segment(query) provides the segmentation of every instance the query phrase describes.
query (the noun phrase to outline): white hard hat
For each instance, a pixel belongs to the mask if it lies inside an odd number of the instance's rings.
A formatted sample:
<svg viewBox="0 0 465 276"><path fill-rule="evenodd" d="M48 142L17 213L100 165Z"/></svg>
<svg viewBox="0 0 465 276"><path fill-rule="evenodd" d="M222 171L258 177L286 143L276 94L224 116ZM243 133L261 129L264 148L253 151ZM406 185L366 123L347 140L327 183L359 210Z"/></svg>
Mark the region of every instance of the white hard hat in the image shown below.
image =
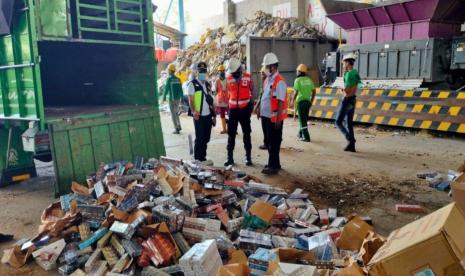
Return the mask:
<svg viewBox="0 0 465 276"><path fill-rule="evenodd" d="M236 72L241 66L242 65L240 61L236 58L230 58L227 64L227 72L230 74Z"/></svg>
<svg viewBox="0 0 465 276"><path fill-rule="evenodd" d="M344 55L343 60L343 61L350 60L356 60L356 56L352 53L351 53Z"/></svg>
<svg viewBox="0 0 465 276"><path fill-rule="evenodd" d="M279 61L276 55L276 54L270 52L270 53L265 54L265 57L264 55L262 66L266 66L278 63Z"/></svg>

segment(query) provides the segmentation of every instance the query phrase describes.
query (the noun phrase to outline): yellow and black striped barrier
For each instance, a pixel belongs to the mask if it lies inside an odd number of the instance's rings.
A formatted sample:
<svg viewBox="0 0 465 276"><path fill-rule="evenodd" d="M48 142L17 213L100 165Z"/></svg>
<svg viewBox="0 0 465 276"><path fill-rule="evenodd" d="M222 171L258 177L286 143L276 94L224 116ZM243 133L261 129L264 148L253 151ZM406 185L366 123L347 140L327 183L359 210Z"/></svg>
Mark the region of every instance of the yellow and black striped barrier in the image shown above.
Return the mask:
<svg viewBox="0 0 465 276"><path fill-rule="evenodd" d="M449 132L461 133L465 133L465 92L417 90L373 89L361 89L357 94L357 103L354 121L359 122L419 129L425 129ZM334 88L318 88L310 113L310 117L325 119L336 119L339 104L342 96L342 90ZM293 107L290 107L290 112L293 113Z"/></svg>

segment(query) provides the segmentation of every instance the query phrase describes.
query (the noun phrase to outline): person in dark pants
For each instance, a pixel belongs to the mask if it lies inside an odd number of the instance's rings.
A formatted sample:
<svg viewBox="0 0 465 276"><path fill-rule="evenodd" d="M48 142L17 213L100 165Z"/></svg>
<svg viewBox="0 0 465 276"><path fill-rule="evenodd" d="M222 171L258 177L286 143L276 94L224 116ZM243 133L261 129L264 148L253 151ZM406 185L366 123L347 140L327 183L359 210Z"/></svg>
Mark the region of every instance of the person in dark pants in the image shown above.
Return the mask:
<svg viewBox="0 0 465 276"><path fill-rule="evenodd" d="M260 73L261 77L261 85L260 89L261 93L260 92L259 98L254 109L254 113L258 114L257 115L257 119L261 119L259 114L259 110L258 110L260 105L262 94L263 96L263 84L267 77L265 73L266 68L264 67L266 66L262 66ZM263 135L263 144L259 146L260 151L261 150L268 150L269 141L268 141L266 125L265 120L262 119L261 122L262 131Z"/></svg>
<svg viewBox="0 0 465 276"><path fill-rule="evenodd" d="M167 68L169 75L165 82L163 96L163 100L165 103L167 96L168 98L169 104L174 130L173 134L180 134L181 128L182 130L179 115L180 106L183 94L181 82L179 78L175 75L176 69L175 64L170 64Z"/></svg>
<svg viewBox="0 0 465 276"><path fill-rule="evenodd" d="M311 142L310 135L308 129L308 125L309 111L315 95L315 87L313 82L310 77L307 76L308 70L307 66L301 63L296 70L297 78L295 79L294 86L295 93L292 101L290 106L296 106L299 119L299 127L300 125L298 136L300 141L307 142Z"/></svg>
<svg viewBox="0 0 465 276"><path fill-rule="evenodd" d="M265 74L268 76L264 82L264 89L260 104L260 108L257 108L257 115L261 116L264 122L268 140L269 141L268 150L269 156L268 163L262 171L262 173L269 175L274 175L278 173L281 168L280 157L280 149L282 140L283 122L287 116L287 86L284 78L278 71L279 60L274 53L267 53L264 57L262 65L266 67Z"/></svg>
<svg viewBox="0 0 465 276"><path fill-rule="evenodd" d="M229 97L229 109L228 132L227 159L224 164L226 166L234 165L234 160L233 156L238 125L240 124L243 132L243 141L246 154L245 163L248 166L253 166L251 154L252 147L251 136L251 117L253 106L253 104L251 100L253 87L251 75L242 71L242 64L237 58L231 58L228 63L227 90Z"/></svg>
<svg viewBox="0 0 465 276"><path fill-rule="evenodd" d="M352 152L356 152L355 144L356 140L354 135L353 124L353 119L355 111L356 103L356 94L358 86L361 82L360 76L357 71L353 68L355 61L355 56L352 54L347 54L343 59L345 73L344 74L344 97L339 107L339 108L336 120L336 125L337 127L345 137L348 143L344 150ZM346 122L346 126L344 125L344 121Z"/></svg>
<svg viewBox="0 0 465 276"><path fill-rule="evenodd" d="M187 86L189 98L189 104L192 115L194 119L195 133L196 136L194 146L194 158L206 165L212 165L213 162L206 159L207 151L207 146L209 141L210 141L212 126L216 124L216 120L213 103L213 99L209 93L210 89L210 85L207 81L207 66L205 62L201 62L196 65L191 66L193 77L192 81Z"/></svg>

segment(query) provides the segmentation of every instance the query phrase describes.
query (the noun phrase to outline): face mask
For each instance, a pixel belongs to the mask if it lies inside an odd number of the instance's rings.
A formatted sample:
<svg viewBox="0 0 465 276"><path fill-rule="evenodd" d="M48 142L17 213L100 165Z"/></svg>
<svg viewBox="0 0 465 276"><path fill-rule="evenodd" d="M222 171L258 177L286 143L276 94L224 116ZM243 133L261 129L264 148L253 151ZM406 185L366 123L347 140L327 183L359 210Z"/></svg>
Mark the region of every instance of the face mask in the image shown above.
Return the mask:
<svg viewBox="0 0 465 276"><path fill-rule="evenodd" d="M207 77L206 74L207 73L199 73L198 76L198 80L203 81L205 81Z"/></svg>
<svg viewBox="0 0 465 276"><path fill-rule="evenodd" d="M220 79L225 79L225 73L223 72L221 73L220 74Z"/></svg>

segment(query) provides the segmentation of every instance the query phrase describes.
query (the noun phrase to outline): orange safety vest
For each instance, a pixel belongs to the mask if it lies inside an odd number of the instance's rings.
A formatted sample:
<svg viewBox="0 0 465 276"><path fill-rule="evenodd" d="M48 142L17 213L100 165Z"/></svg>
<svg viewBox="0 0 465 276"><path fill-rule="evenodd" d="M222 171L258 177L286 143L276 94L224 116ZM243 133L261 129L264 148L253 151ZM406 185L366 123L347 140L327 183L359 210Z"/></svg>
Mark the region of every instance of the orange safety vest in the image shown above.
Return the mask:
<svg viewBox="0 0 465 276"><path fill-rule="evenodd" d="M244 108L250 103L251 97L251 75L247 73L243 73L242 78L238 81L231 76L233 75L228 75L227 80L227 84L229 95L229 108Z"/></svg>
<svg viewBox="0 0 465 276"><path fill-rule="evenodd" d="M217 79L215 84L216 88L217 96L216 95L217 105L220 107L227 107L228 105L228 101L229 99L226 87L223 85L223 81L221 79Z"/></svg>
<svg viewBox="0 0 465 276"><path fill-rule="evenodd" d="M279 82L281 81L285 81L284 77L280 74L278 74L275 78L273 84L272 83L270 94L271 92L271 102L270 100L271 106L271 121L276 123L277 119L278 105L279 100L277 98L275 94L276 88ZM278 115L281 116L281 121L283 121L287 118L288 112L288 107L287 90L285 99L282 104L282 110L281 114Z"/></svg>

